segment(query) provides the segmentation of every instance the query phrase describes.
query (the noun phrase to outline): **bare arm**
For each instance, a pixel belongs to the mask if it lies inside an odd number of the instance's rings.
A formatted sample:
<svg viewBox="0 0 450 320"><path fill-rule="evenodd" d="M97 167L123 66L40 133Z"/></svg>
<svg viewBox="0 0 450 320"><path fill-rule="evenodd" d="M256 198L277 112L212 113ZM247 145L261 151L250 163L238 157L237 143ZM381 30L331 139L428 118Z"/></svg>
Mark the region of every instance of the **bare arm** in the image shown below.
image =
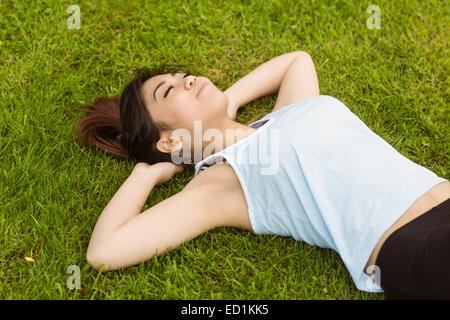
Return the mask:
<svg viewBox="0 0 450 320"><path fill-rule="evenodd" d="M175 165L167 163L163 164L156 164L160 169L164 167L167 172L161 173L155 167L143 164L139 167L135 167L132 173L112 198L101 214L94 229L87 251L87 260L98 271L104 264L104 271L113 270L130 266L148 260L154 255L158 255L219 225L221 222L214 213L213 205L208 202L204 192L211 192L210 186L204 186L186 189L159 203L144 212L140 213L142 207L151 191L156 184L168 180L176 172Z"/></svg>
<svg viewBox="0 0 450 320"><path fill-rule="evenodd" d="M272 111L273 112L278 110L284 107L298 102L308 97L320 94L318 79L313 61L310 55L305 52L299 52L299 55L295 58L284 75L279 90L276 103Z"/></svg>
<svg viewBox="0 0 450 320"><path fill-rule="evenodd" d="M281 87L283 83L296 81L294 72L300 72L303 80L297 84L296 90L304 92L303 96L307 95L311 92L318 92L318 85L317 76L311 59L307 53L303 51L294 51L276 57L264 63L248 74L239 80L223 92L228 96L229 102L229 115L233 120L238 109L244 105L258 98L275 93L280 89L279 95L283 91L292 93L292 89L288 89L286 84L284 91ZM295 62L296 66L295 70L288 73L289 69ZM290 80L284 80L287 74ZM277 100L277 105L281 104ZM303 62L299 63L300 59ZM300 64L302 65L299 71Z"/></svg>

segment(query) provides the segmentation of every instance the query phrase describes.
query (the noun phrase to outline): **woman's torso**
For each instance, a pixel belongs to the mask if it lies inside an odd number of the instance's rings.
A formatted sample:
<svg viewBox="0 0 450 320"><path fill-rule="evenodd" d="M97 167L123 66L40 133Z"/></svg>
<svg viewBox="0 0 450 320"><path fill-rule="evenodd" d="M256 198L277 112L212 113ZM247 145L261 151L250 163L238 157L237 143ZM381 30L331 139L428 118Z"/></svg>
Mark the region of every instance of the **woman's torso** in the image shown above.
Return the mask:
<svg viewBox="0 0 450 320"><path fill-rule="evenodd" d="M204 184L215 185L210 189L216 191L212 194L208 193L206 196L216 198L216 203L233 203L233 210L229 212L227 217L228 225L242 228L249 231L253 231L250 222L248 212L248 208L243 190L238 178L232 167L228 164L216 164L209 167L191 181L188 187L193 188L199 185ZM449 198L450 198L450 182L446 181L436 185L425 194L416 200L408 209L382 236L378 242L369 259L366 266L374 265L379 252L385 240L396 230ZM223 212L227 212L226 207L218 209ZM227 197L226 201L220 201L223 197Z"/></svg>
<svg viewBox="0 0 450 320"><path fill-rule="evenodd" d="M411 207L405 218L419 214L417 208L430 203L422 199L418 205L411 206L422 196L444 179L404 157L371 130L339 100L328 96L317 96L302 101L269 114L258 121L268 121L255 132L224 150L208 157L196 164L196 174L202 183L223 184L217 196L219 201L230 206L226 212L231 225L241 227L259 234L274 234L292 237L320 247L331 248L340 254L356 285L363 290L378 290L368 283L370 279L363 272L372 252L388 229L406 219L401 216ZM213 164L222 158L226 159L226 165ZM255 164L249 156L256 154L259 161ZM206 174L198 174L203 170Z"/></svg>

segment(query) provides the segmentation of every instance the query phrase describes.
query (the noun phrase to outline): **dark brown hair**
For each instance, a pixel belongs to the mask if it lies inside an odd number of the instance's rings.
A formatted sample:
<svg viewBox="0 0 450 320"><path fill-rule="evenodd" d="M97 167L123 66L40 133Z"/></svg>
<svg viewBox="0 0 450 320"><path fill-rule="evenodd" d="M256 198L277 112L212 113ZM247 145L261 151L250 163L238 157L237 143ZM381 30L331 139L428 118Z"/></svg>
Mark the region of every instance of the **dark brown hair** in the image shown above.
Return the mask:
<svg viewBox="0 0 450 320"><path fill-rule="evenodd" d="M137 162L145 162L149 164L154 164L160 162L172 162L170 153L161 152L156 148L156 144L159 140L161 131L169 129L166 124L154 121L146 108L142 92L142 87L145 82L154 76L184 70L190 73L183 65L169 65L165 64L152 69L142 68L136 71L135 77L124 89L120 96L98 98L87 108L76 110L87 114L78 123L76 129L78 138L83 142L94 146L119 159L127 159ZM195 165L182 163L182 167L192 172Z"/></svg>

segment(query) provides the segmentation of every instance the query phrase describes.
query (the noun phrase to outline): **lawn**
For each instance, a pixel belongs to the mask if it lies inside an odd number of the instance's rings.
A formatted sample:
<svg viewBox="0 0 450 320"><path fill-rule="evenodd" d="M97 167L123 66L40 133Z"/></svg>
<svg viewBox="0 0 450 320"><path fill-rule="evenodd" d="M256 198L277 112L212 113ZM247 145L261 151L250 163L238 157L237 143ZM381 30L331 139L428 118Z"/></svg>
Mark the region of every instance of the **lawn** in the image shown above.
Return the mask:
<svg viewBox="0 0 450 320"><path fill-rule="evenodd" d="M223 91L262 63L278 55L297 50L307 51L314 58L322 94L333 96L342 101L370 128L408 158L445 178L450 179L449 70L449 8L444 1L292 1L181 1L79 1L75 3L51 1L22 1L2 0L0 4L0 169L0 299L386 299L384 294L368 293L357 290L338 253L279 236L258 235L234 228L219 228L208 232L157 258L120 271L99 273L86 262L85 255L91 233L100 213L131 172L134 163L118 160L80 143L73 131L82 114L75 110L93 102L96 97L119 95L138 67L165 63L186 65L193 74L207 77ZM153 190L144 209L153 205L181 190L194 176L185 172ZM255 116L270 112L277 96L266 96L250 103L239 110L236 120L246 124ZM72 4L78 5L81 13L79 28L72 28L66 8ZM380 28L370 28L368 8L372 3L380 7ZM80 289L70 287L72 273L67 273L68 266L80 267Z"/></svg>

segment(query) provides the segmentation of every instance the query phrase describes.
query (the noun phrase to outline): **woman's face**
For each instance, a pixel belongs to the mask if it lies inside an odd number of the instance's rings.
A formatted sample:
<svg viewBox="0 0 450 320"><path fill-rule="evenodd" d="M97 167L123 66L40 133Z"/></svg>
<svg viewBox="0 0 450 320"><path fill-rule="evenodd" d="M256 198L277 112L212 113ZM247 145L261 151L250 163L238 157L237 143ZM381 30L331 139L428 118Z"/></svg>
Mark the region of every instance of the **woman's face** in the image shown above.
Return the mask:
<svg viewBox="0 0 450 320"><path fill-rule="evenodd" d="M225 116L227 108L228 100L227 96L220 90L208 79L204 77L197 77L184 73L169 73L155 76L147 80L142 87L144 99L148 110L154 121L166 123L173 130L180 128L188 129L193 137L194 130L194 120L201 121L203 131L208 128L213 127L217 120Z"/></svg>

